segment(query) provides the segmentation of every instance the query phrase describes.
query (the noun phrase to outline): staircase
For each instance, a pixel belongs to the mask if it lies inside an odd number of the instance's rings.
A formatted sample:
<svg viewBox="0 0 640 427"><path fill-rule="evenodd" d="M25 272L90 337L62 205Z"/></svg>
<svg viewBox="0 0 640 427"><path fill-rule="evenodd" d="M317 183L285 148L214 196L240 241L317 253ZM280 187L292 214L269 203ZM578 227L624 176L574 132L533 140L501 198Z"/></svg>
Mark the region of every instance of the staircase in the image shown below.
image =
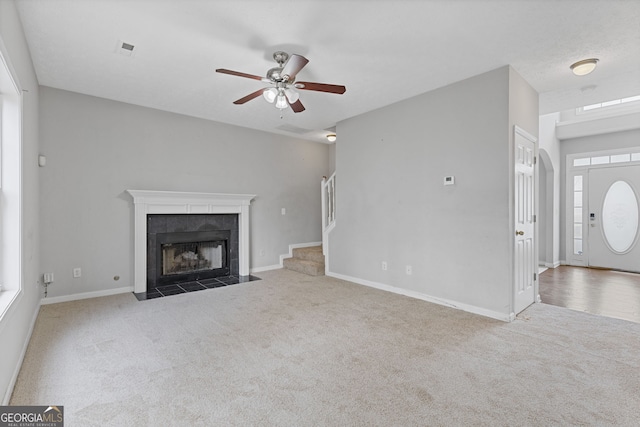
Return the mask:
<svg viewBox="0 0 640 427"><path fill-rule="evenodd" d="M325 258L322 250L322 246L314 246L310 247L296 248L292 250L293 257L283 259L283 267L298 272L313 276L321 276L325 274Z"/></svg>
<svg viewBox="0 0 640 427"><path fill-rule="evenodd" d="M292 249L292 257L283 259L283 267L290 270L313 276L321 276L325 275L325 255L329 255L324 251L328 249L328 235L335 226L335 175L335 171L329 178L323 177L321 184L322 231L322 245L298 248Z"/></svg>

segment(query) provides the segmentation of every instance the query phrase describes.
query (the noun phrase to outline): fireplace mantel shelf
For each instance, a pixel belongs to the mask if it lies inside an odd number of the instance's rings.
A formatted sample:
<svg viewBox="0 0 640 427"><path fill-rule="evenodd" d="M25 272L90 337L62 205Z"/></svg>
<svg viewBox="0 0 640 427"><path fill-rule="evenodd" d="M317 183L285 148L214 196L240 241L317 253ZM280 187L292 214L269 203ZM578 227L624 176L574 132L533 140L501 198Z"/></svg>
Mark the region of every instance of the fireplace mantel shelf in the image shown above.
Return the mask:
<svg viewBox="0 0 640 427"><path fill-rule="evenodd" d="M146 277L147 255L146 251L147 233L147 214L238 214L239 234L239 274L243 276L249 275L249 204L257 195L241 194L206 193L146 190L131 190L125 190L133 197L134 205L134 292L146 292Z"/></svg>
<svg viewBox="0 0 640 427"><path fill-rule="evenodd" d="M126 190L134 199L134 203L159 204L187 204L196 205L209 204L226 206L243 205L249 205L251 200L256 197L255 195L241 194L207 193L146 190Z"/></svg>

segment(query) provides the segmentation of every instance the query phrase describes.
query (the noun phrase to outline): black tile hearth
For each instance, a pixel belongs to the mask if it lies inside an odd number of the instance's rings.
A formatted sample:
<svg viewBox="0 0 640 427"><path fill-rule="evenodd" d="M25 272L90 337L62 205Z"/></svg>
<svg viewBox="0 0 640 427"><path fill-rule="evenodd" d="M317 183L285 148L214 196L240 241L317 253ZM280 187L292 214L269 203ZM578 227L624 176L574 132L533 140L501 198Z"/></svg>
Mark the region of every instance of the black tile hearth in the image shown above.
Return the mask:
<svg viewBox="0 0 640 427"><path fill-rule="evenodd" d="M180 283L179 286L187 292L206 289L204 286L196 281L192 281L194 282Z"/></svg>
<svg viewBox="0 0 640 427"><path fill-rule="evenodd" d="M209 289L219 287L226 286L227 284L215 278L211 278L213 279L207 279L199 281L199 283Z"/></svg>
<svg viewBox="0 0 640 427"><path fill-rule="evenodd" d="M182 286L175 284L177 285L170 285L164 286L161 288L154 288L156 289L164 296L166 296L178 294L187 292L186 290L181 287Z"/></svg>
<svg viewBox="0 0 640 427"><path fill-rule="evenodd" d="M233 275L214 278L193 281L163 286L159 286L149 291L134 294L139 301L148 300L178 294L222 287L240 283L261 280L259 277L251 275L247 276L238 276Z"/></svg>
<svg viewBox="0 0 640 427"><path fill-rule="evenodd" d="M134 294L138 299L139 300L151 299L158 298L163 296L160 292L156 291L152 291L154 292L138 293L139 294L134 293Z"/></svg>
<svg viewBox="0 0 640 427"><path fill-rule="evenodd" d="M220 278L219 280L226 285L230 285L240 283L240 279L238 277L234 277L230 276L228 277Z"/></svg>

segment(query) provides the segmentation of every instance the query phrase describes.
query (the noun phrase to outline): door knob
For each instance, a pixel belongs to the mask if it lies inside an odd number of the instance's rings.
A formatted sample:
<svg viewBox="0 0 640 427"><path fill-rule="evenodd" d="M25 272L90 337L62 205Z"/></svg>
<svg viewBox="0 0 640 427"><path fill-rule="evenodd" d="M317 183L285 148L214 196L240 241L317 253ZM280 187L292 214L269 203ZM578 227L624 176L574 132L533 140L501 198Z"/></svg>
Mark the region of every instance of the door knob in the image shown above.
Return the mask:
<svg viewBox="0 0 640 427"><path fill-rule="evenodd" d="M516 233L515 231L516 235L523 235L525 234L524 231L516 231Z"/></svg>

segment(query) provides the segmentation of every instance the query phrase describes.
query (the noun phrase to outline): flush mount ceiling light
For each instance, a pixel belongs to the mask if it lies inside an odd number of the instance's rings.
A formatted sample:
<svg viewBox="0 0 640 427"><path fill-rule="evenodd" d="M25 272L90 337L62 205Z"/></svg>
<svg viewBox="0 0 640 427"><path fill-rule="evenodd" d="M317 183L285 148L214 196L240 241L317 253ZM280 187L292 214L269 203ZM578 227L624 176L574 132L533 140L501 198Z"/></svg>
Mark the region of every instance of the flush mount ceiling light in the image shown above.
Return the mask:
<svg viewBox="0 0 640 427"><path fill-rule="evenodd" d="M581 60L571 65L570 68L575 76L581 76L586 75L592 72L596 67L599 60L595 58L591 58L589 59Z"/></svg>
<svg viewBox="0 0 640 427"><path fill-rule="evenodd" d="M335 142L337 138L336 135L337 134L328 134L326 137L329 142Z"/></svg>

